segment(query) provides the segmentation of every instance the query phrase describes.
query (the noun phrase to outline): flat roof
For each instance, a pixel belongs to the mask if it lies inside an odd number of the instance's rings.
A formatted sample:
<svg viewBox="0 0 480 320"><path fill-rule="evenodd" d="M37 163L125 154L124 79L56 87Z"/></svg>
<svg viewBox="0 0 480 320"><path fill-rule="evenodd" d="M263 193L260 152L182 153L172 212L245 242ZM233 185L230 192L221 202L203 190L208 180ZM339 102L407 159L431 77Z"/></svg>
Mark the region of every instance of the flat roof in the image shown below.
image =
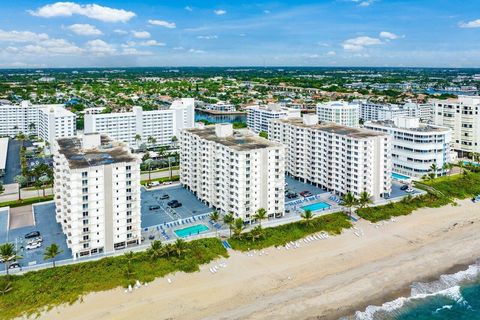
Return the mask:
<svg viewBox="0 0 480 320"><path fill-rule="evenodd" d="M384 127L388 128L392 128L409 131L416 132L447 132L452 130L446 127L436 126L435 126L428 124L423 123L419 123L419 127L413 127L411 128L398 126L391 120L377 120L379 121L374 121L366 122L365 125L366 126L370 125Z"/></svg>
<svg viewBox="0 0 480 320"><path fill-rule="evenodd" d="M6 166L6 162L8 151L8 145L9 139L8 137L6 138L0 138L0 171L4 171Z"/></svg>
<svg viewBox="0 0 480 320"><path fill-rule="evenodd" d="M282 147L281 143L274 142L258 136L254 134L247 129L235 130L233 135L228 137L218 137L215 132L215 125L210 125L203 128L197 128L185 129L185 131L195 135L203 139L224 145L225 146L238 151L244 151L267 148Z"/></svg>
<svg viewBox="0 0 480 320"><path fill-rule="evenodd" d="M95 166L106 165L114 163L131 162L137 160L137 158L131 154L128 148L124 143L112 140L107 135L101 135L101 145L98 147L86 149L82 148L82 139L75 137L58 139L57 141L59 148L58 152L65 156L69 163L70 168L75 169L92 167Z"/></svg>
<svg viewBox="0 0 480 320"><path fill-rule="evenodd" d="M378 132L371 130L365 129L345 126L330 122L321 122L317 124L313 125L308 125L304 124L303 119L299 117L293 117L291 118L281 119L277 119L273 120L293 125L298 127L307 128L315 130L328 132L346 136L354 138L365 138L383 136L388 135L385 133Z"/></svg>

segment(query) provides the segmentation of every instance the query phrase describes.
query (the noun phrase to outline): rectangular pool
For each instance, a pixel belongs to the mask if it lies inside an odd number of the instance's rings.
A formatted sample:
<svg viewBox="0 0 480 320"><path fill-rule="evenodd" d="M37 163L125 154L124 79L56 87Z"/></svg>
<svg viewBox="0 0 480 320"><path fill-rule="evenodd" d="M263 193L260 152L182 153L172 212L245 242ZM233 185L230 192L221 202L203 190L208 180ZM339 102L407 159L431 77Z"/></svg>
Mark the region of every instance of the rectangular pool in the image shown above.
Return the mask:
<svg viewBox="0 0 480 320"><path fill-rule="evenodd" d="M202 233L208 231L209 229L206 225L200 224L196 225L194 225L186 228L175 230L174 233L179 237L183 238Z"/></svg>
<svg viewBox="0 0 480 320"><path fill-rule="evenodd" d="M393 179L398 180L407 181L405 180L410 180L410 177L400 174L392 172L391 176L392 176Z"/></svg>
<svg viewBox="0 0 480 320"><path fill-rule="evenodd" d="M330 208L330 205L327 203L323 202L319 202L317 203L316 203L301 207L304 211L305 211L309 210L313 212L321 210L324 210Z"/></svg>

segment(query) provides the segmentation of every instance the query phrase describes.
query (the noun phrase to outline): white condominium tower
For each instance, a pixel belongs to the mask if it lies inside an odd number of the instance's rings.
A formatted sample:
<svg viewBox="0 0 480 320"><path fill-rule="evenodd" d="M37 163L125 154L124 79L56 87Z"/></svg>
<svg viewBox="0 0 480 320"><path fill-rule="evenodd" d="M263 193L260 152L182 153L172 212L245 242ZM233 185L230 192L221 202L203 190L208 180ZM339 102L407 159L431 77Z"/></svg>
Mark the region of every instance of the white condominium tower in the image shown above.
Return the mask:
<svg viewBox="0 0 480 320"><path fill-rule="evenodd" d="M76 132L76 115L65 109L63 105L33 105L28 101L22 101L20 105L0 105L0 136L13 136L19 133L29 134L35 135L51 144L58 138L69 137L75 136Z"/></svg>
<svg viewBox="0 0 480 320"><path fill-rule="evenodd" d="M72 251L74 258L100 253L110 252L134 244L140 243L141 237L140 188L140 160L131 154L128 148L124 143L114 141L104 135L96 134L86 134L80 138L66 138L58 139L54 146L54 155L55 181L54 189L56 209L56 217L67 237L67 245Z"/></svg>
<svg viewBox="0 0 480 320"><path fill-rule="evenodd" d="M402 105L392 104L385 104L368 101L359 101L360 109L360 117L364 122L382 120L391 120L397 117L417 117L423 122L431 122L433 118L433 106L430 104L418 104L409 102Z"/></svg>
<svg viewBox="0 0 480 320"><path fill-rule="evenodd" d="M293 117L301 117L301 112L300 110L283 107L279 105L273 104L268 105L264 106L255 105L257 106L250 106L246 108L247 112L247 124L249 129L258 134L263 131L268 133L271 119L275 119Z"/></svg>
<svg viewBox="0 0 480 320"><path fill-rule="evenodd" d="M359 127L359 105L355 103L351 103L340 101L332 101L327 103L318 103L316 109L319 121L324 122L331 122L342 125L352 127Z"/></svg>
<svg viewBox="0 0 480 320"><path fill-rule="evenodd" d="M444 175L447 171L444 167L445 164L451 162L453 155L450 148L452 136L452 131L450 128L442 127L420 123L418 118L406 117L399 117L391 120L368 122L364 125L365 128L386 133L391 135L393 139L392 161L394 172L412 177L419 178L431 172L433 163L437 168L436 175Z"/></svg>
<svg viewBox="0 0 480 320"><path fill-rule="evenodd" d="M329 122L319 124L317 115L305 115L301 118L280 119L272 121L269 139L286 145L286 171L290 175L316 185L340 195L350 192L358 196L361 192L366 191L371 195L375 201L391 193L391 173L392 169L391 156L391 138L388 134L380 133L364 129L343 126Z"/></svg>
<svg viewBox="0 0 480 320"><path fill-rule="evenodd" d="M255 212L260 208L264 208L267 212L269 217L281 217L284 213L285 170L284 166L285 148L281 144L269 141L253 134L248 130L233 130L232 124L217 124L213 126L199 126L198 128L182 130L180 142L181 147L180 178L181 183L190 190L201 200L209 206L225 213L232 212L236 217L240 217L247 222L251 221Z"/></svg>
<svg viewBox="0 0 480 320"><path fill-rule="evenodd" d="M181 129L194 127L194 99L190 98L182 98L184 99L174 101L168 109L163 110L143 111L141 107L133 107L132 112L120 113L98 114L89 114L85 115L85 133L92 133L96 132L106 134L113 139L125 142L132 148L137 149L143 144L150 146L163 146L172 144L172 137L179 137Z"/></svg>
<svg viewBox="0 0 480 320"><path fill-rule="evenodd" d="M458 99L438 100L434 100L434 122L436 125L450 127L453 131L453 141L454 149L458 151L462 157L473 153L480 153L480 96L459 96Z"/></svg>

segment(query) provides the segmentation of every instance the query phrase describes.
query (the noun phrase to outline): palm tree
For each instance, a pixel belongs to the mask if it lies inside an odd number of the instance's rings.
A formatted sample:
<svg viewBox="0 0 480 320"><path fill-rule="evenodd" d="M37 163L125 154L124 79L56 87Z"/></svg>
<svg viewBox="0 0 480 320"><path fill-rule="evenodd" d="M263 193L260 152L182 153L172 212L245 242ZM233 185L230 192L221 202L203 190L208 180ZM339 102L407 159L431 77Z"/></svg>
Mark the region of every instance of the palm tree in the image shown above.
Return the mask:
<svg viewBox="0 0 480 320"><path fill-rule="evenodd" d="M372 203L371 195L366 191L362 191L364 192L361 192L359 197L358 202L357 200L360 209L367 207L368 205Z"/></svg>
<svg viewBox="0 0 480 320"><path fill-rule="evenodd" d="M436 163L433 163L430 167L430 168L434 175L434 178L436 178L438 169L438 167Z"/></svg>
<svg viewBox="0 0 480 320"><path fill-rule="evenodd" d="M356 206L357 200L353 194L354 193L348 192L342 198L343 206L349 208L349 216L351 216L352 212L352 207Z"/></svg>
<svg viewBox="0 0 480 320"><path fill-rule="evenodd" d="M157 141L155 137L151 136L149 136L147 140L150 145L155 145Z"/></svg>
<svg viewBox="0 0 480 320"><path fill-rule="evenodd" d="M311 210L305 210L301 215L301 217L304 221L306 225L310 225L312 220L314 216Z"/></svg>
<svg viewBox="0 0 480 320"><path fill-rule="evenodd" d="M217 211L213 211L209 216L210 220L214 222L215 224L220 220L220 216L218 212ZM216 228L215 227L216 235L217 236L218 229Z"/></svg>
<svg viewBox="0 0 480 320"><path fill-rule="evenodd" d="M137 147L139 147L139 142L141 142L141 138L142 139L140 134L136 134L134 137L135 142L136 142Z"/></svg>
<svg viewBox="0 0 480 320"><path fill-rule="evenodd" d="M44 256L44 260L52 260L53 267L55 267L55 258L64 251L62 250L60 250L58 245L54 243L53 243L45 249Z"/></svg>
<svg viewBox="0 0 480 320"><path fill-rule="evenodd" d="M234 237L235 237L239 238L241 234L245 228L243 219L239 218L236 218L233 224L233 229Z"/></svg>
<svg viewBox="0 0 480 320"><path fill-rule="evenodd" d="M152 242L150 247L147 251L147 254L149 254L151 259L154 260L155 260L161 257L165 252L165 250L162 244L159 240L156 240Z"/></svg>
<svg viewBox="0 0 480 320"><path fill-rule="evenodd" d="M166 253L167 257L170 257L170 253L172 253L175 249L173 244L169 243L167 243L164 247L165 255Z"/></svg>
<svg viewBox="0 0 480 320"><path fill-rule="evenodd" d="M131 251L127 252L126 253L125 251L124 256L128 264L132 264L131 263L134 259L135 258L135 254Z"/></svg>
<svg viewBox="0 0 480 320"><path fill-rule="evenodd" d="M182 254L188 251L188 249L185 241L181 239L177 239L174 246L175 252L179 258L183 255Z"/></svg>
<svg viewBox="0 0 480 320"><path fill-rule="evenodd" d="M39 181L41 184L42 189L43 193L43 197L45 197L45 188L46 184L50 181L50 178L46 175L42 175L39 179Z"/></svg>
<svg viewBox="0 0 480 320"><path fill-rule="evenodd" d="M255 240L260 238L263 237L263 232L264 234L262 227L259 225L252 230L248 233L248 236L252 242L255 242Z"/></svg>
<svg viewBox="0 0 480 320"><path fill-rule="evenodd" d="M149 158L144 161L144 163L147 167L148 168L149 176L148 183L152 182L151 181L151 168L154 161L153 159Z"/></svg>
<svg viewBox="0 0 480 320"><path fill-rule="evenodd" d="M451 168L451 164L446 162L445 162L442 167L442 170L446 172L447 175L449 175L449 172Z"/></svg>
<svg viewBox="0 0 480 320"><path fill-rule="evenodd" d="M267 219L267 213L265 209L263 208L259 208L256 213L253 217L255 219L259 221L261 227L261 221Z"/></svg>
<svg viewBox="0 0 480 320"><path fill-rule="evenodd" d="M29 124L28 127L30 131L34 131L36 127L36 124L32 122L32 123Z"/></svg>
<svg viewBox="0 0 480 320"><path fill-rule="evenodd" d="M13 290L12 284L7 277L4 277L0 282L0 292L3 296L4 295Z"/></svg>
<svg viewBox="0 0 480 320"><path fill-rule="evenodd" d="M171 141L174 147L175 147L178 140L179 139L175 136L172 136Z"/></svg>
<svg viewBox="0 0 480 320"><path fill-rule="evenodd" d="M22 258L21 256L17 255L14 244L12 243L5 243L1 245L0 246L0 257L2 261L4 261L6 273L8 276L9 272L9 267L12 261L14 261L18 260Z"/></svg>
<svg viewBox="0 0 480 320"><path fill-rule="evenodd" d="M229 237L231 237L232 230L232 226L234 222L235 219L234 218L233 213L229 213L225 215L223 219L224 224L228 225L229 226L229 230L230 234Z"/></svg>
<svg viewBox="0 0 480 320"><path fill-rule="evenodd" d="M21 188L25 186L27 183L27 178L25 176L21 175L17 175L16 177L15 175L14 181L18 183L18 200L21 200Z"/></svg>

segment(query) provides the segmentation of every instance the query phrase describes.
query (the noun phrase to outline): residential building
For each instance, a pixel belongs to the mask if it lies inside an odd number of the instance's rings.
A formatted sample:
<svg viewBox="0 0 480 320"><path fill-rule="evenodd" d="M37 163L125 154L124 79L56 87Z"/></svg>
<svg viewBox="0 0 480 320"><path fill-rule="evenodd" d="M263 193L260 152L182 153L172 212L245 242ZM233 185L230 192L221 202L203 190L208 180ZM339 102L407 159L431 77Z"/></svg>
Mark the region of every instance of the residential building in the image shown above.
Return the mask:
<svg viewBox="0 0 480 320"><path fill-rule="evenodd" d="M262 106L259 105L246 107L247 113L247 124L249 129L258 134L263 131L267 132L269 131L270 123L272 119L279 119L291 117L300 117L302 112L298 109L286 108L276 104L271 104Z"/></svg>
<svg viewBox="0 0 480 320"><path fill-rule="evenodd" d="M206 111L207 110L221 112L233 112L237 110L233 104L227 104L223 102L219 102L214 104L209 104L205 106Z"/></svg>
<svg viewBox="0 0 480 320"><path fill-rule="evenodd" d="M341 125L352 127L359 127L359 105L355 103L351 103L340 101L332 101L327 103L318 103L316 109L319 121L324 122L332 122Z"/></svg>
<svg viewBox="0 0 480 320"><path fill-rule="evenodd" d="M6 161L8 153L8 149L9 139L8 137L4 138L0 138L0 177L3 177L6 171Z"/></svg>
<svg viewBox="0 0 480 320"><path fill-rule="evenodd" d="M437 168L436 175L443 175L448 172L444 165L451 162L452 158L451 144L452 136L452 130L449 128L420 123L419 118L407 117L398 117L391 120L368 122L363 126L368 129L386 133L392 136L392 157L393 171L410 177L419 178L432 172L432 166L434 163Z"/></svg>
<svg viewBox="0 0 480 320"><path fill-rule="evenodd" d="M459 96L458 99L438 100L433 100L434 110L434 121L435 125L443 126L451 128L453 132L453 149L459 152L460 156L467 156L473 153L480 153L480 96Z"/></svg>
<svg viewBox="0 0 480 320"><path fill-rule="evenodd" d="M244 219L247 223L252 221L255 213L259 208L264 208L270 218L283 216L284 212L285 172L284 154L285 148L281 144L264 139L252 133L248 130L233 130L232 124L218 124L210 126L199 124L197 128L182 130L180 142L181 149L180 174L180 182L188 189L209 206L224 213L232 212L235 216Z"/></svg>
<svg viewBox="0 0 480 320"><path fill-rule="evenodd" d="M76 115L64 108L64 105L33 105L28 101L22 101L20 105L0 105L0 136L13 136L21 133L31 135L35 135L51 144L53 143L55 139L75 136L76 132Z"/></svg>
<svg viewBox="0 0 480 320"><path fill-rule="evenodd" d="M269 133L269 139L284 144L286 148L286 154L285 167L288 174L306 182L311 183L340 195L350 192L357 196L363 191L367 191L375 201L390 194L391 190L391 173L392 169L391 154L392 143L390 135L360 128L348 127L329 122L318 122L318 115L308 114L300 118L278 119L272 121Z"/></svg>
<svg viewBox="0 0 480 320"><path fill-rule="evenodd" d="M391 120L397 117L417 117L423 122L431 122L433 115L433 106L430 104L419 104L408 102L403 105L391 104L385 104L368 101L358 101L360 108L360 117L364 122L381 120Z"/></svg>
<svg viewBox="0 0 480 320"><path fill-rule="evenodd" d="M74 258L100 253L107 253L141 242L140 183L140 160L131 154L126 144L112 140L105 135L95 134L86 134L81 137L63 138L56 140L54 147L54 188L56 212L56 220L60 223L67 238L67 245L72 251Z"/></svg>
<svg viewBox="0 0 480 320"><path fill-rule="evenodd" d="M103 114L86 114L84 118L85 126L84 133L94 133L96 132L108 135L111 139L122 141L128 144L130 148L137 149L143 144L147 146L162 146L171 145L173 136L178 138L181 130L185 128L190 128L194 127L194 99L188 98L174 101L168 109L148 111L143 111L141 107L133 107L132 112L113 113Z"/></svg>

